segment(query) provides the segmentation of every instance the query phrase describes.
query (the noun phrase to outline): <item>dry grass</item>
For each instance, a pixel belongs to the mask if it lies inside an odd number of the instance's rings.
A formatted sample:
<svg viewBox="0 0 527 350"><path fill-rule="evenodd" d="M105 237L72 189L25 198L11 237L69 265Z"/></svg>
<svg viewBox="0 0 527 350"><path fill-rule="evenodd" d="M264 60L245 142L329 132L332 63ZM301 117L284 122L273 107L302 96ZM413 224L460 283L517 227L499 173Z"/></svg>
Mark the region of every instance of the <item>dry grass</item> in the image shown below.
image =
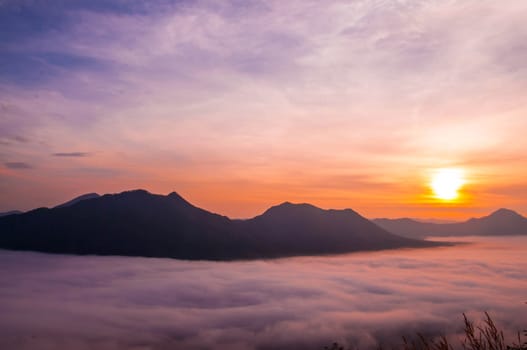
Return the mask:
<svg viewBox="0 0 527 350"><path fill-rule="evenodd" d="M464 337L460 345L453 344L445 335L435 338L428 338L419 333L414 339L409 339L403 336L403 342L402 346L395 346L390 349L394 350L398 349L407 350L452 350L456 349L471 350L527 350L527 341L522 341L522 336L519 331L517 341L506 345L503 331L499 330L489 314L485 311L485 317L481 326L477 326L463 313L464 325ZM345 347L337 343L334 343L330 346L324 347L324 350L346 350ZM523 339L527 338L527 330L523 330ZM380 346L378 350L384 350Z"/></svg>

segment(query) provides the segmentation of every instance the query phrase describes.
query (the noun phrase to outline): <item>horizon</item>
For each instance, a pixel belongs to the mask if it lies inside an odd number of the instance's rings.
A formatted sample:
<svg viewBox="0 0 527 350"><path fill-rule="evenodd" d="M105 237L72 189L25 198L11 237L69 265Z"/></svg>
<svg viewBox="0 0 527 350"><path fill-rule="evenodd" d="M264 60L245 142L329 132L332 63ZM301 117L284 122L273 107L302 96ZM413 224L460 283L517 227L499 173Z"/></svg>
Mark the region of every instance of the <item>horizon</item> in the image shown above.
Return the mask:
<svg viewBox="0 0 527 350"><path fill-rule="evenodd" d="M283 200L308 203L325 208L354 208L367 217L403 217L459 220L482 215L502 206L527 214L527 138L527 105L524 96L527 89L526 2L471 1L461 4L454 2L414 1L385 3L330 1L322 3L297 1L275 2L151 1L112 2L79 0L53 3L8 0L0 3L0 65L0 212L49 206L84 192L113 193L140 187L155 193L168 193L173 187L200 207L232 217L250 217Z"/></svg>
<svg viewBox="0 0 527 350"><path fill-rule="evenodd" d="M176 194L192 205L209 212L225 216L233 220L244 220L251 219L264 213L269 209L275 207L285 204L300 205L309 205L322 210L342 210L351 209L368 220L385 219L411 219L417 221L440 224L463 222L467 220L491 215L503 210L511 211L524 217L524 214L512 208L496 208L486 213L481 214L481 215L459 220L452 220L437 218L418 218L406 216L396 217L368 217L364 215L358 210L352 207L335 208L318 206L307 202L293 202L288 200L284 200L270 205L263 210L263 211L252 216L244 217L232 217L220 212L216 212L207 208L201 207L197 205L190 199L182 195L174 190L166 194L160 193L155 193L141 188L137 188L113 193L104 193L90 192L81 194L54 204L49 206L38 206L25 211L17 210L17 209L1 212L0 213L16 212L18 211L22 213L41 208L54 208L84 196L94 194L100 197L107 195L118 195L129 192L133 192L144 191L151 195L160 196L168 196L174 193Z"/></svg>

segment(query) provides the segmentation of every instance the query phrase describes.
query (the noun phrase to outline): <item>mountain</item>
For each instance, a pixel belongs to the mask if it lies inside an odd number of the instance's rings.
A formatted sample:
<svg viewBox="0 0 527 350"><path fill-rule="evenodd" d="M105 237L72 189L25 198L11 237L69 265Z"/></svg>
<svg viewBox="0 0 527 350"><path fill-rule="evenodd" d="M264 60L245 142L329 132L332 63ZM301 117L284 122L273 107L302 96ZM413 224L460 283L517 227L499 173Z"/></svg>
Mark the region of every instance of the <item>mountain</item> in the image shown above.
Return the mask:
<svg viewBox="0 0 527 350"><path fill-rule="evenodd" d="M54 208L58 208L67 207L77 203L84 200L96 198L100 197L100 195L96 193L89 193L77 197L73 199L61 204L54 207ZM11 211L5 212L0 213L0 217L16 214L20 214L24 212L16 210L15 210Z"/></svg>
<svg viewBox="0 0 527 350"><path fill-rule="evenodd" d="M228 218L208 212L193 206L174 192L167 196L154 195L142 190L136 190L80 201L69 206L50 209L40 208L23 214L0 219L0 247L19 250L32 250L57 253L166 257L173 257L185 259L227 259L231 257L241 258L250 257L250 250L241 248L249 246L248 240L241 237L235 232Z"/></svg>
<svg viewBox="0 0 527 350"><path fill-rule="evenodd" d="M492 236L515 235L527 235L527 218L509 209L500 209L487 216L479 218L473 218L464 222L440 224L436 223L425 223L406 218L398 219L374 219L373 222L390 232L406 237L420 239L432 236Z"/></svg>
<svg viewBox="0 0 527 350"><path fill-rule="evenodd" d="M417 221L413 219L407 218L390 219L386 218L380 218L378 219L373 219L372 221L379 226L388 231L401 236L410 238L421 239L430 236L434 235L441 227L441 225L450 225L448 224L440 224L424 222Z"/></svg>
<svg viewBox="0 0 527 350"><path fill-rule="evenodd" d="M440 219L428 218L424 219L418 218L420 219L412 219L418 222L427 223L445 224L450 223L455 223L460 222L456 220Z"/></svg>
<svg viewBox="0 0 527 350"><path fill-rule="evenodd" d="M92 199L100 197L100 195L96 193L89 193L77 197L71 200L56 206L55 208L59 208L66 207L70 206L84 200Z"/></svg>
<svg viewBox="0 0 527 350"><path fill-rule="evenodd" d="M419 247L431 243L421 241L411 240L389 233L350 209L342 210L324 210L308 204L294 204L286 202L280 205L272 207L263 214L252 219L239 222L242 230L258 241L259 245L272 254L281 255L304 255L338 253L367 250L389 249L399 247Z"/></svg>
<svg viewBox="0 0 527 350"><path fill-rule="evenodd" d="M41 208L22 214L0 218L0 248L20 250L31 250L57 253L167 257L184 259L223 260L265 258L299 255L339 253L363 250L373 250L406 247L426 247L440 245L437 243L403 238L387 232L351 210L325 210L306 204L285 203L271 208L261 215L249 220L234 220L204 210L194 206L174 192L166 196L151 194L142 189L115 194L110 194L50 209Z"/></svg>
<svg viewBox="0 0 527 350"><path fill-rule="evenodd" d="M9 216L7 215L21 214L22 212L23 211L13 210L12 211L2 212L0 213L0 217Z"/></svg>
<svg viewBox="0 0 527 350"><path fill-rule="evenodd" d="M77 203L84 200L96 198L100 197L100 195L96 193L89 193L77 197L73 199L61 204L54 207L54 208L58 208L67 207ZM11 211L5 212L0 213L0 217L16 214L20 214L24 212L16 210L15 210Z"/></svg>

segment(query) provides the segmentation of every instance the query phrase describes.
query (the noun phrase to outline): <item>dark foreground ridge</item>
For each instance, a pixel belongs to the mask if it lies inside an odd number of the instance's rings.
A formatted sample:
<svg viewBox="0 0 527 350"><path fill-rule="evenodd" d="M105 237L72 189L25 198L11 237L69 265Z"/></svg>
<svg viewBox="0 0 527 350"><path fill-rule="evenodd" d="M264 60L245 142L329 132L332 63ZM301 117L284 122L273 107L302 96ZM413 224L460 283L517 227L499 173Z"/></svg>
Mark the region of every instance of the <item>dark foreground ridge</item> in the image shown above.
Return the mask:
<svg viewBox="0 0 527 350"><path fill-rule="evenodd" d="M232 220L227 217L212 213L194 206L174 192L166 196L152 194L141 189L117 194L95 195L50 209L40 208L24 213L0 218L0 248L19 250L30 250L55 253L165 257L196 260L226 260L283 257L287 256L329 254L408 247L428 247L441 245L438 243L404 238L388 232L351 210L324 210L308 204L297 204L285 203L271 208L261 215L249 220Z"/></svg>
<svg viewBox="0 0 527 350"><path fill-rule="evenodd" d="M437 223L426 223L407 218L395 219L374 219L373 222L385 229L396 234L410 238L421 239L432 236L493 236L516 235L527 235L527 218L511 210L502 208L486 216L479 218L473 218L464 222L439 224Z"/></svg>
<svg viewBox="0 0 527 350"><path fill-rule="evenodd" d="M11 215L20 214L22 213L22 211L14 210L10 211L4 212L0 212L0 217Z"/></svg>

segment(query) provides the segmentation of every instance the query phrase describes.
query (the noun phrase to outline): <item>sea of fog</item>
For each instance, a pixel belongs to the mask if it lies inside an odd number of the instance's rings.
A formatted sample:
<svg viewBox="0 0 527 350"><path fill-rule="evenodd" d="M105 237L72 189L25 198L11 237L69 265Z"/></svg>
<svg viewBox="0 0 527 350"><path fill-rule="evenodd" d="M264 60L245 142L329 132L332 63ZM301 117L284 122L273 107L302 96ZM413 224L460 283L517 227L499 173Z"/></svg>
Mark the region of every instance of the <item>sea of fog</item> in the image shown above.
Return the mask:
<svg viewBox="0 0 527 350"><path fill-rule="evenodd" d="M397 250L322 257L303 257L273 260L240 262L192 262L166 259L53 255L29 252L0 251L0 349L7 349L212 349L318 349L335 341L364 349L375 346L379 342L387 346L400 344L402 335L411 335L420 332L430 335L446 333L454 335L462 330L462 312L479 321L487 310L501 328L507 329L507 337L527 326L527 237L499 237L487 238L465 237L466 244L442 248Z"/></svg>

